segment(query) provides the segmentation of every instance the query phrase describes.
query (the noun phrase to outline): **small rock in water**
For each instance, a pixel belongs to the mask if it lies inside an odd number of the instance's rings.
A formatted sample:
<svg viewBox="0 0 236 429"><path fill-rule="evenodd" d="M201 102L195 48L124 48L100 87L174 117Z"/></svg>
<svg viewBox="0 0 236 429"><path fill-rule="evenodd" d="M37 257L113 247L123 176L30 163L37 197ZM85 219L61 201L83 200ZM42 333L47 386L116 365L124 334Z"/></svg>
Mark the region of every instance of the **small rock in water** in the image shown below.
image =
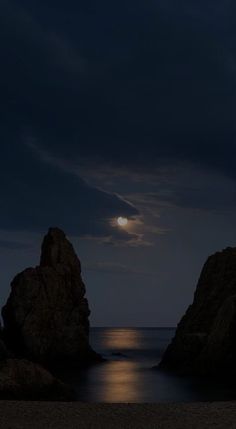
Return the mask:
<svg viewBox="0 0 236 429"><path fill-rule="evenodd" d="M127 355L124 354L120 352L113 352L112 355L113 356L127 358Z"/></svg>

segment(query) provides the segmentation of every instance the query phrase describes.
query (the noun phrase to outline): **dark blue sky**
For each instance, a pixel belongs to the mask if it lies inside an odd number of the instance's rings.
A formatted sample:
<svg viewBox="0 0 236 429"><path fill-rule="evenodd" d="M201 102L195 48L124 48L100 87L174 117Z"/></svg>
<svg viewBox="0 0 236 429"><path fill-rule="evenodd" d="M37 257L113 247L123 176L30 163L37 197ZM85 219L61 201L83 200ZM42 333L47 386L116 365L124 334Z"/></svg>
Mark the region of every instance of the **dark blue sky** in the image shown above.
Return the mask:
<svg viewBox="0 0 236 429"><path fill-rule="evenodd" d="M236 99L236 8L233 1L206 0L191 1L151 0L133 1L56 1L2 0L0 18L0 51L1 57L0 80L0 132L1 146L0 169L1 208L0 215L0 254L2 262L2 303L8 294L10 280L17 271L37 262L40 241L49 226L60 226L72 238L81 259L92 309L92 324L97 325L174 325L191 299L201 266L208 254L236 242L235 219L236 212L235 125ZM130 219L128 229L118 228L114 220L119 216L126 216Z"/></svg>

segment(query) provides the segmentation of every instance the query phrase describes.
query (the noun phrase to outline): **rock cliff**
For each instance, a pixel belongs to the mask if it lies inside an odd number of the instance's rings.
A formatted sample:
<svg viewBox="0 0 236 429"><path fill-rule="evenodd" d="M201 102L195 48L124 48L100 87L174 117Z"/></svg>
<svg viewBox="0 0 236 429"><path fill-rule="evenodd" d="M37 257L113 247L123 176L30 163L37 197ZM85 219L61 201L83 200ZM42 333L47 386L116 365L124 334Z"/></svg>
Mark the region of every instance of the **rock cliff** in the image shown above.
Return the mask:
<svg viewBox="0 0 236 429"><path fill-rule="evenodd" d="M160 367L176 370L182 373L188 373L210 375L217 373L225 373L236 374L236 265L236 248L228 248L209 257L203 268L194 297L193 303L189 308L177 327L176 335L164 354Z"/></svg>
<svg viewBox="0 0 236 429"><path fill-rule="evenodd" d="M51 228L44 239L42 246L40 265L35 268L29 268L16 276L12 283L10 296L2 312L4 324L3 338L8 348L19 356L48 365L60 364L68 361L76 364L87 363L100 358L89 346L89 316L90 312L87 300L85 296L85 287L81 277L81 265L71 244L66 237L63 231L57 228Z"/></svg>

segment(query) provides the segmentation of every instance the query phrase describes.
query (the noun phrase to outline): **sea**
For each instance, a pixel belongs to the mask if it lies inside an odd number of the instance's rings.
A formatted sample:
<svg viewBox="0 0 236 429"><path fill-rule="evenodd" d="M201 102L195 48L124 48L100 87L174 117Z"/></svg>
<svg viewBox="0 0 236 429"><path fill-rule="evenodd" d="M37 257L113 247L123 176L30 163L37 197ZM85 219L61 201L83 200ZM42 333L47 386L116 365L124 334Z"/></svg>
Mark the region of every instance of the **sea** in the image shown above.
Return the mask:
<svg viewBox="0 0 236 429"><path fill-rule="evenodd" d="M177 376L166 372L161 371L156 368L165 350L175 333L175 328L109 328L91 328L90 341L92 347L104 357L106 361L78 372L72 370L63 375L64 380L72 385L76 391L78 401L91 402L100 402L117 403L121 402L134 403L177 402L206 401L223 401L236 399L236 388L217 379L211 381L204 379Z"/></svg>

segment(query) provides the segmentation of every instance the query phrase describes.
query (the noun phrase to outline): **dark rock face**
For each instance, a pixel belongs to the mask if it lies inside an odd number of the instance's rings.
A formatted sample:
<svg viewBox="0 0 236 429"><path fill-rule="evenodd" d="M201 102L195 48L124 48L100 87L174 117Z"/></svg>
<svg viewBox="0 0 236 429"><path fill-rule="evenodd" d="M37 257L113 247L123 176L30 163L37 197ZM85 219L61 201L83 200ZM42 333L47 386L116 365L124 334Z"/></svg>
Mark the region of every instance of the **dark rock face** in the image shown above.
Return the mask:
<svg viewBox="0 0 236 429"><path fill-rule="evenodd" d="M63 231L56 228L51 228L43 241L40 266L33 268L29 268L16 276L11 285L11 294L2 312L4 323L4 340L9 348L20 356L46 364L59 364L65 361L85 363L100 358L89 346L89 316L90 312L85 294L85 287L81 277L81 268L80 263L71 244L67 239Z"/></svg>
<svg viewBox="0 0 236 429"><path fill-rule="evenodd" d="M18 359L9 359L0 362L0 399L19 400L44 400L69 401L74 399L75 397L73 390L69 387L54 377L47 371L40 366L26 360Z"/></svg>
<svg viewBox="0 0 236 429"><path fill-rule="evenodd" d="M236 248L228 248L209 257L202 271L194 297L193 303L189 308L177 327L176 335L164 354L160 367L173 369L185 373L209 375L217 373L225 373L236 374Z"/></svg>
<svg viewBox="0 0 236 429"><path fill-rule="evenodd" d="M7 349L3 341L0 338L0 361L4 360L11 357L12 356L10 352Z"/></svg>

